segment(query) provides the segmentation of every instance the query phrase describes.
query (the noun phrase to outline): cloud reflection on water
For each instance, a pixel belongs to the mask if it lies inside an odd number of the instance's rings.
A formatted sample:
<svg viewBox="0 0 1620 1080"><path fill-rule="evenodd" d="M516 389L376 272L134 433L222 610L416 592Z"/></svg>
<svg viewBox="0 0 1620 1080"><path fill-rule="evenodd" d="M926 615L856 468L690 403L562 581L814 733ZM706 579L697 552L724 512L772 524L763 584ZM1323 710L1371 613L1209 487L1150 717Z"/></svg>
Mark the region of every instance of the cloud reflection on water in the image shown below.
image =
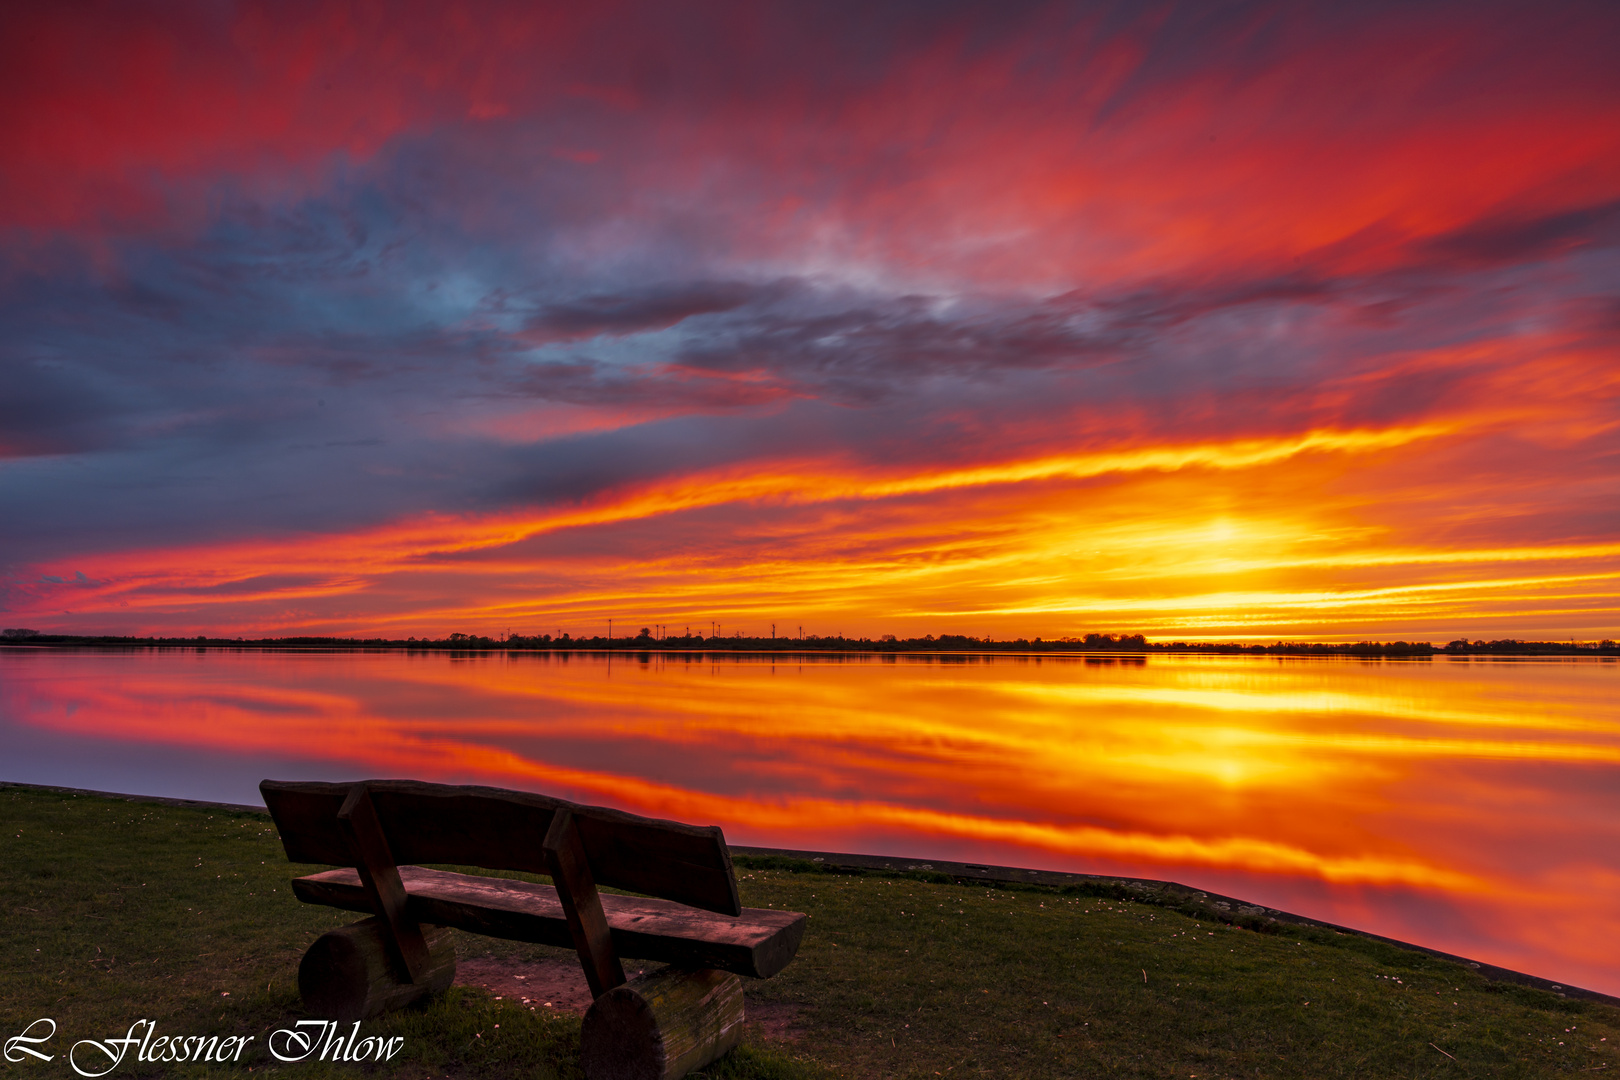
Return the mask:
<svg viewBox="0 0 1620 1080"><path fill-rule="evenodd" d="M75 762L94 754L96 784L144 793L255 801L259 774L332 778L380 774L524 788L650 814L723 824L732 843L889 853L1169 878L1602 990L1620 992L1613 969L1620 885L1613 769L1620 760L1620 664L1597 661L1382 661L1228 657L1151 657L1143 664L1074 659L714 658L698 655L551 656L30 651L0 654L0 712L9 745L28 748L3 778L73 783ZM152 750L166 748L183 760L207 761L212 779L151 772ZM216 775L240 775L241 790L221 797ZM108 758L121 747L131 756L122 781Z"/></svg>

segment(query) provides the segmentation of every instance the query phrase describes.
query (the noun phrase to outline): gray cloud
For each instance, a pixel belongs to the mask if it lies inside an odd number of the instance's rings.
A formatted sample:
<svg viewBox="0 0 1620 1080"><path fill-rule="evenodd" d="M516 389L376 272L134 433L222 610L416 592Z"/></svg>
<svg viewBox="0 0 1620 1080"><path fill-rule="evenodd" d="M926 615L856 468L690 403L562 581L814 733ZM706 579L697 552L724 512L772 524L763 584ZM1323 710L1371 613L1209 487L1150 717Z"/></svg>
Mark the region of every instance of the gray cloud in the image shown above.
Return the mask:
<svg viewBox="0 0 1620 1080"><path fill-rule="evenodd" d="M685 284L649 286L629 293L599 294L547 305L525 321L522 338L535 343L576 340L604 334L619 335L666 329L697 316L732 311L760 297L761 287L729 282L695 282Z"/></svg>

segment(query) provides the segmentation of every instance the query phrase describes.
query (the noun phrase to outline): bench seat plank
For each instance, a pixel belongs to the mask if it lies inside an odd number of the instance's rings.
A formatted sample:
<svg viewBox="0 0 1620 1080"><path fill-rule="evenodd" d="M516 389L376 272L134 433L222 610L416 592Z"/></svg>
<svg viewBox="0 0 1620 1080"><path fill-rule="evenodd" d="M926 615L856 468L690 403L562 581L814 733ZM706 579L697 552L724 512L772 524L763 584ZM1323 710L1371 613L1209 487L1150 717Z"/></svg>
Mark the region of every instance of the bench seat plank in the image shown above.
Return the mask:
<svg viewBox="0 0 1620 1080"><path fill-rule="evenodd" d="M755 978L771 978L794 957L807 924L803 913L745 907L736 919L656 898L600 894L615 949L619 956L690 966L715 968ZM402 866L398 870L407 895L407 913L420 922L452 927L489 936L572 948L574 944L556 889L549 885ZM370 914L370 903L357 871L346 867L294 879L293 892L302 901Z"/></svg>

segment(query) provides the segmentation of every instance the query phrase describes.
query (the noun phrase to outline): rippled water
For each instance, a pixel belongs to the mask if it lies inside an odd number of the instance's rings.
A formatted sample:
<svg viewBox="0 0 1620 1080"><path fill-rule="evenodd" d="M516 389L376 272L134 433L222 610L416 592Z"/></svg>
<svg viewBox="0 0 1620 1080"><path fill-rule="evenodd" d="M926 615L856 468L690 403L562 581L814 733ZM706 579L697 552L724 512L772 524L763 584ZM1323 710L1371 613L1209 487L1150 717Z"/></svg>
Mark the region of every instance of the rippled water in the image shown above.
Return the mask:
<svg viewBox="0 0 1620 1080"><path fill-rule="evenodd" d="M259 779L398 776L514 787L723 827L732 843L905 855L1167 878L1612 993L1620 993L1620 665L1608 660L1428 659L1405 661L1229 657L1010 658L475 655L243 652L0 650L0 779L250 803Z"/></svg>

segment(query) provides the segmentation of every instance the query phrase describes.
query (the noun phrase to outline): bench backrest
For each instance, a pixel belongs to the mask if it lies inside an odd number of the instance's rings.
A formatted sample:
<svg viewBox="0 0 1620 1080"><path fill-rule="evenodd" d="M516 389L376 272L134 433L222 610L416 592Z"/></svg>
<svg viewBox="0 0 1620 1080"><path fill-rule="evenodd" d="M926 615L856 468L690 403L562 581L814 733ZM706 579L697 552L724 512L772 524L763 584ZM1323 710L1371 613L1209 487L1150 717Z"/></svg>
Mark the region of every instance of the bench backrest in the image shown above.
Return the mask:
<svg viewBox="0 0 1620 1080"><path fill-rule="evenodd" d="M541 846L557 809L571 811L595 883L649 895L732 916L742 913L737 884L724 836L719 826L699 827L597 807L584 806L541 795L485 787L440 785L408 780L369 780L364 782L396 864L449 864L545 874L550 872ZM356 867L360 863L339 823L338 813L354 784L263 780L259 789L278 827L289 861Z"/></svg>

